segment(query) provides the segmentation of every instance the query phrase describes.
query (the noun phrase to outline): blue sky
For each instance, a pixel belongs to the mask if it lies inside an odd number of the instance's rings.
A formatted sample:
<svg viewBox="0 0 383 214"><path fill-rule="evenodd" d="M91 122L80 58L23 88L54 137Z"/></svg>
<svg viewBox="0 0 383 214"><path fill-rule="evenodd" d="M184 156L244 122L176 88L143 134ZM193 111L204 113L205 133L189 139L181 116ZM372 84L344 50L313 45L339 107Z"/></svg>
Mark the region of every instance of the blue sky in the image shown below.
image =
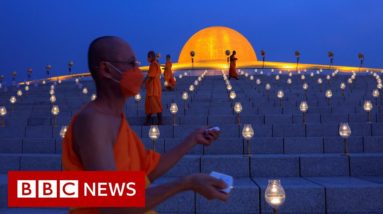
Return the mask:
<svg viewBox="0 0 383 214"><path fill-rule="evenodd" d="M53 75L66 73L66 65L69 60L75 61L74 72L87 71L86 56L88 45L94 38L104 35L116 35L122 37L131 44L139 59L146 64L145 57L148 50L152 49L163 54L171 54L176 61L182 47L189 37L202 28L217 25L230 27L242 33L252 44L258 55L261 48L267 52L267 61L295 61L293 51L300 50L302 63L328 63L327 51L332 50L335 54L334 64L347 65L358 65L357 52L365 53L365 66L383 68L383 4L382 0L242 0L232 1L223 0L217 1L197 0L189 1L173 0L161 1L151 0L145 1L112 0L0 0L0 24L1 28L0 39L0 74L6 74L8 81L12 70L18 71L20 80L26 78L26 68L32 67L34 71L33 78L45 76L44 66L51 63Z"/></svg>

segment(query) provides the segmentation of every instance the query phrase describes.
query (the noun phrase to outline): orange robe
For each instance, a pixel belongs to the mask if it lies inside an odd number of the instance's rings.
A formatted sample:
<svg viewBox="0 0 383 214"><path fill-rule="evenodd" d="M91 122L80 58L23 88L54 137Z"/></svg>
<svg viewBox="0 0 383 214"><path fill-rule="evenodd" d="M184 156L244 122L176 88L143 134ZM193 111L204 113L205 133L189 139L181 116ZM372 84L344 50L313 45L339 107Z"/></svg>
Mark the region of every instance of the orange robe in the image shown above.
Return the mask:
<svg viewBox="0 0 383 214"><path fill-rule="evenodd" d="M146 93L145 106L145 110L146 114L150 114L161 113L162 111L162 105L161 98L162 90L160 77L161 75L161 69L159 64L156 60L150 64L147 76L151 78L146 80Z"/></svg>
<svg viewBox="0 0 383 214"><path fill-rule="evenodd" d="M138 137L130 127L125 118L124 113L120 116L122 120L113 150L114 150L114 156L116 167L118 171L144 171L148 175L157 165L161 155L151 150L146 150L140 139ZM62 160L63 170L68 171L76 170L77 171L81 171L85 170L80 158L77 155L73 148L73 137L72 128L77 116L75 114L70 124L62 143ZM69 214L100 214L99 208L70 208ZM146 188L150 185L150 180L146 177ZM148 213L157 213L154 211L149 211Z"/></svg>
<svg viewBox="0 0 383 214"><path fill-rule="evenodd" d="M236 60L238 59L233 56L230 56L230 63L229 74L229 78L234 78L238 79L238 75L236 71Z"/></svg>
<svg viewBox="0 0 383 214"><path fill-rule="evenodd" d="M172 63L169 61L167 61L165 65L164 78L167 83L167 89L173 90L175 87L176 82L174 76L173 77L172 67Z"/></svg>

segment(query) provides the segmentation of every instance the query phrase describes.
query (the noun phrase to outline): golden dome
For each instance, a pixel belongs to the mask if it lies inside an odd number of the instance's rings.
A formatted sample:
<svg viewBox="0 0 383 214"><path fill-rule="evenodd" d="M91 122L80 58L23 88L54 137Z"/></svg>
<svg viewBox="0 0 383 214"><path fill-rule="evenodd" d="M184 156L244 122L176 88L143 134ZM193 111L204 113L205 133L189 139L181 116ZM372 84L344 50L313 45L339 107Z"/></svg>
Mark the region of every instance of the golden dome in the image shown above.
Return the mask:
<svg viewBox="0 0 383 214"><path fill-rule="evenodd" d="M218 26L214 26L212 27L204 28L193 35L186 43L183 47L179 57L178 63L191 63L191 53L193 50L195 54L194 59L194 63L226 62L227 60L226 49L231 51L236 50L236 56L238 59L237 64L242 64L242 62L253 62L257 60L257 58L253 48L249 41L242 35L238 32L232 29L226 27Z"/></svg>

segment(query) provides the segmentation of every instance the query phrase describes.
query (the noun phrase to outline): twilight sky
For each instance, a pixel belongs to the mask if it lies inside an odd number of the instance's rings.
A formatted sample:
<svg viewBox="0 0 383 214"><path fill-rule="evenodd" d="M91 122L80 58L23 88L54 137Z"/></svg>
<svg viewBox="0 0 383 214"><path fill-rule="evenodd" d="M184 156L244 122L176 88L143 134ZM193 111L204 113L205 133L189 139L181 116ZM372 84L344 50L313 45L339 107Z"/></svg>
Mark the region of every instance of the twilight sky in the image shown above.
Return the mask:
<svg viewBox="0 0 383 214"><path fill-rule="evenodd" d="M267 61L294 61L294 50L301 50L301 63L328 63L327 51L332 50L335 55L334 63L340 65L358 65L357 52L365 53L365 66L383 68L383 0L229 0L163 0L134 1L130 0L0 0L0 72L9 80L11 71L17 71L19 80L26 79L26 68L33 67L33 78L40 78L45 76L44 66L51 63L53 75L67 73L67 61L74 60L73 72L87 72L86 56L88 45L94 38L104 35L114 35L122 37L130 43L140 61L147 65L145 54L151 49L164 55L168 53L173 56L173 62L177 60L182 47L189 37L202 28L218 25L229 27L238 31L250 40L258 56L261 48L267 52Z"/></svg>

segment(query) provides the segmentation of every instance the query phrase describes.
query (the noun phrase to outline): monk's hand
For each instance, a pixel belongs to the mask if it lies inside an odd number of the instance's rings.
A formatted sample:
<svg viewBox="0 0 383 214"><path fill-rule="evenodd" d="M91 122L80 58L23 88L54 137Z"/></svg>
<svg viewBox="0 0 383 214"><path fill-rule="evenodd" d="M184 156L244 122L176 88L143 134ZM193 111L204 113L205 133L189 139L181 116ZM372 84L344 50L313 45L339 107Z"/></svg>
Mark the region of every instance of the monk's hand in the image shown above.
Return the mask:
<svg viewBox="0 0 383 214"><path fill-rule="evenodd" d="M203 127L196 130L188 136L197 144L208 145L209 145L216 140L217 140L220 134L220 131L214 130L209 130L209 128L207 127Z"/></svg>
<svg viewBox="0 0 383 214"><path fill-rule="evenodd" d="M206 174L198 173L200 174L193 174L184 178L189 188L195 192L199 193L207 199L209 200L216 199L223 201L227 201L229 196L228 194L220 190L227 188L227 184L222 180L213 177Z"/></svg>

